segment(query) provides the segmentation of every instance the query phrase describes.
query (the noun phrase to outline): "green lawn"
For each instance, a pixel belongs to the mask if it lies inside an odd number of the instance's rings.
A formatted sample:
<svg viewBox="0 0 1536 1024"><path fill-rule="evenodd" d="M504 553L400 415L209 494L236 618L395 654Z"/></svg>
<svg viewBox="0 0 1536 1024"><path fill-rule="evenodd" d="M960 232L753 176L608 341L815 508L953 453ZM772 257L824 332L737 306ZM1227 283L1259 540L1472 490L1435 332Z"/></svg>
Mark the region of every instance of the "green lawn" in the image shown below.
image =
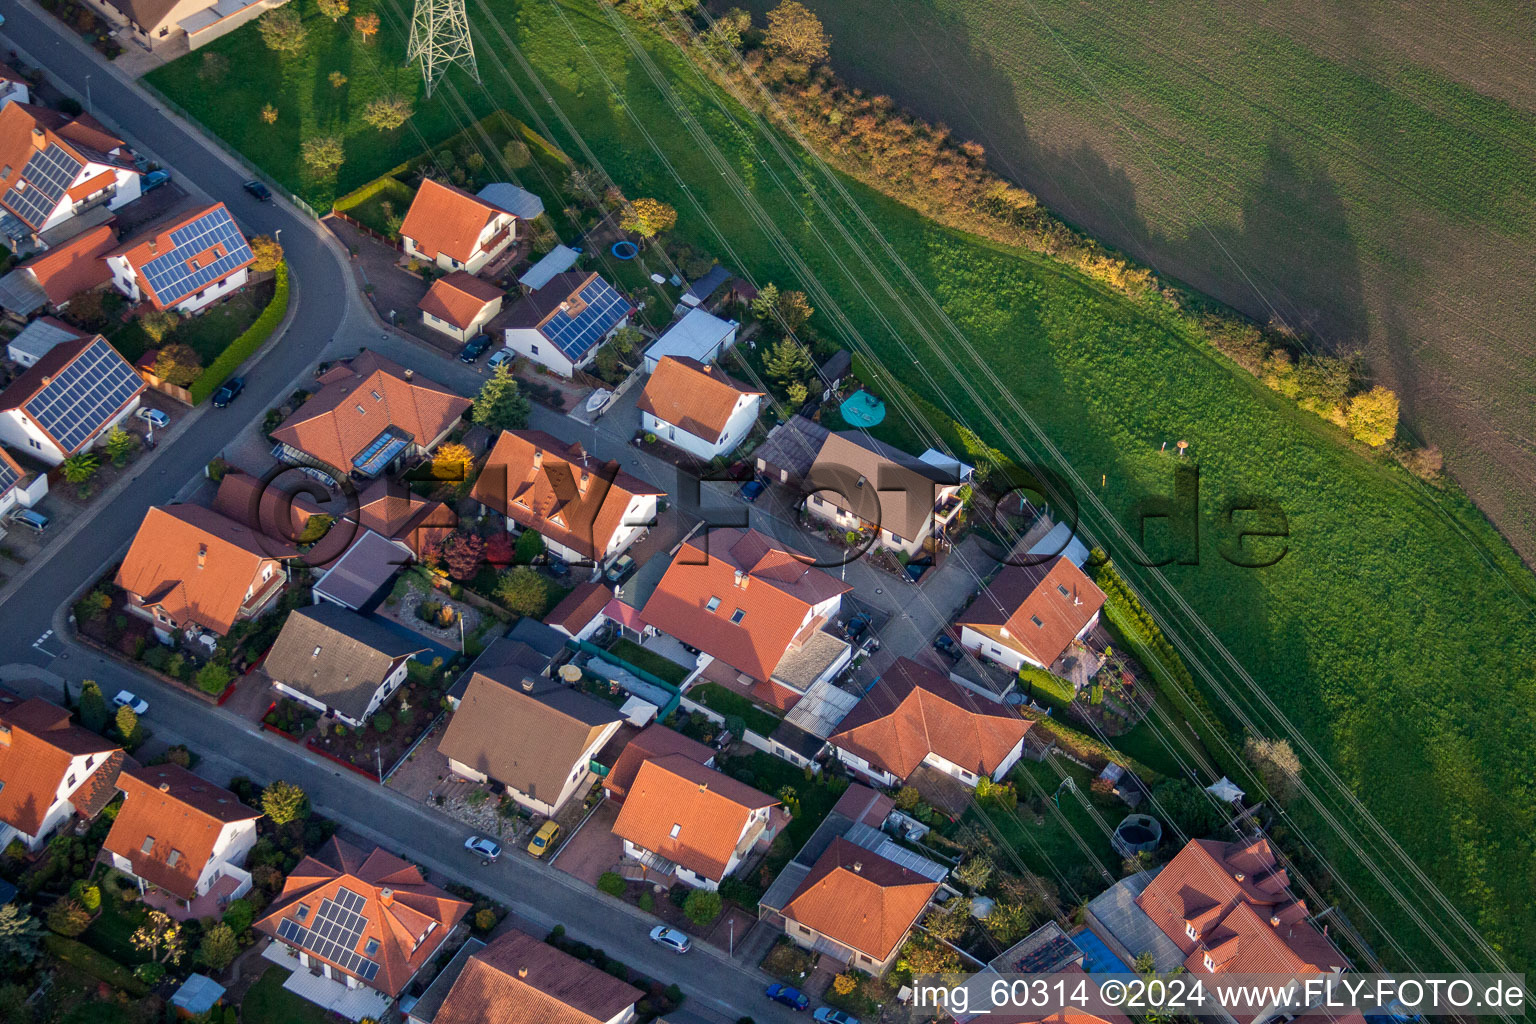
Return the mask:
<svg viewBox="0 0 1536 1024"><path fill-rule="evenodd" d="M1006 810L990 802L983 804L973 803L966 813L966 821L985 813L997 835L1029 870L1060 885L1063 904L1072 905L1074 889L1078 896L1092 896L1102 889L1104 884L1074 837L1074 831L1100 863L1118 877L1120 860L1098 821L1103 821L1111 831L1129 810L1112 797L1100 797L1089 790L1093 774L1063 759L1057 762L1077 785L1077 794L1061 788L1062 778L1051 765L1026 759L1012 772L1020 803L1015 810ZM1037 825L1031 801L1036 799L1043 812L1043 822ZM1060 809L1061 818L1049 807L1052 802ZM1089 806L1099 813L1097 821Z"/></svg>
<svg viewBox="0 0 1536 1024"><path fill-rule="evenodd" d="M396 165L406 149L453 133L458 91L473 114L498 101L573 154L588 146L630 196L656 195L678 206L680 239L723 256L756 279L806 289L830 331L834 304L860 332L837 331L840 341L864 347L919 397L1021 459L1042 451L1009 403L1020 402L1065 458L1043 457L1055 469L1073 468L1109 514L1085 507L1082 522L1096 537L1111 537L1110 518L1136 533L1138 501L1169 492L1176 459L1160 451L1163 443L1185 438L1201 472L1199 564L1165 569L1178 592L1247 669L1272 707L1223 672L1206 679L1212 704L1233 719L1222 693L1263 733L1274 734L1282 712L1423 870L1518 969L1536 950L1536 918L1524 911L1536 874L1528 840L1536 826L1536 675L1536 618L1531 617L1532 580L1505 543L1459 493L1430 491L1399 470L1346 450L1334 429L1230 369L1179 320L1151 306L1133 304L1045 260L976 243L845 180L850 195L917 279L912 289L859 227L844 241L757 132L660 41L646 40L667 81L768 217L758 221L627 48L589 0L515 6L508 0L474 0L484 90L453 74L443 88L392 144L350 133L342 184L350 188ZM248 26L210 45L231 54L240 79L210 104L195 83L196 54L154 73L156 80L279 178L318 198L335 186L308 181L295 163L299 116L263 128L255 114L268 94L322 116L323 71L343 61L359 83L365 55L311 16L317 46L298 69L280 70ZM1443 963L1433 941L1384 889L1381 845L1315 764L1305 778L1324 793L1329 821L1297 802L1293 822L1365 904L1345 897L1344 906L1390 962ZM1222 507L1249 494L1278 500L1291 528L1287 555L1269 570L1238 569L1218 553L1231 536ZM384 4L385 30L366 53L400 53L403 6ZM1160 597L1155 604L1207 663L1220 666L1207 641ZM580 140L543 99L531 83L501 37L515 42ZM937 332L937 316L917 301L925 291L958 326L972 350ZM890 421L925 439L920 415L886 395ZM1475 963L1485 962L1452 927L1430 924ZM1120 558L1121 572L1146 593L1150 574ZM1398 887L1422 910L1430 905L1415 881ZM885 294L861 254L895 285L895 298ZM610 75L622 95L610 94L598 72ZM851 211L826 195L844 222ZM1349 847L1368 842L1363 861Z"/></svg>
<svg viewBox="0 0 1536 1024"><path fill-rule="evenodd" d="M290 972L274 965L269 967L247 992L241 1004L241 1018L244 1024L326 1024L333 1020L332 1015L318 1006L282 988Z"/></svg>
<svg viewBox="0 0 1536 1024"><path fill-rule="evenodd" d="M663 680L678 687L688 675L688 670L681 665L651 651L628 639L619 638L610 649L614 656Z"/></svg>
<svg viewBox="0 0 1536 1024"><path fill-rule="evenodd" d="M723 715L742 717L749 730L765 737L771 734L781 722L780 718L762 709L748 699L715 683L703 683L692 687L687 694L689 698Z"/></svg>
<svg viewBox="0 0 1536 1024"><path fill-rule="evenodd" d="M272 284L264 283L249 287L195 317L184 317L162 344L179 343L189 345L199 354L206 368L227 346L253 323L273 297ZM130 361L135 360L148 349L158 347L145 334L138 319L134 319L107 334L113 346Z"/></svg>

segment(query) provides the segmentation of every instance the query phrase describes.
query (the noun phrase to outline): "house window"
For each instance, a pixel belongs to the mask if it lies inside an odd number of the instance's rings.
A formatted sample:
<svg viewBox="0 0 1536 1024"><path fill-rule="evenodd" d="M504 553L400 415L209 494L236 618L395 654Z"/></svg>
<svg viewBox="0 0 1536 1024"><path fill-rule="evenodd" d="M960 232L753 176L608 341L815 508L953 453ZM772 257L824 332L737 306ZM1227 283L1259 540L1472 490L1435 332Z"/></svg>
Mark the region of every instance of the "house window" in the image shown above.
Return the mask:
<svg viewBox="0 0 1536 1024"><path fill-rule="evenodd" d="M141 853L147 854L152 851L155 841L154 837L150 836L146 836L141 846Z"/></svg>
<svg viewBox="0 0 1536 1024"><path fill-rule="evenodd" d="M306 920L310 909L308 905L300 904L296 909L296 917L299 922L302 922Z"/></svg>
<svg viewBox="0 0 1536 1024"><path fill-rule="evenodd" d="M1043 628L1043 621L1037 616L1031 615L1031 621L1035 626L1039 628Z"/></svg>
<svg viewBox="0 0 1536 1024"><path fill-rule="evenodd" d="M899 536L892 533L887 532L893 542L897 544L901 544L904 543L903 539Z"/></svg>
<svg viewBox="0 0 1536 1024"><path fill-rule="evenodd" d="M1070 597L1069 592L1065 586L1058 584L1057 588L1062 597Z"/></svg>
<svg viewBox="0 0 1536 1024"><path fill-rule="evenodd" d="M1194 939L1198 939L1198 934L1193 923L1187 922L1186 925L1186 933L1189 938Z"/></svg>
<svg viewBox="0 0 1536 1024"><path fill-rule="evenodd" d="M29 438L28 441L32 448L41 449L42 445L37 440Z"/></svg>
<svg viewBox="0 0 1536 1024"><path fill-rule="evenodd" d="M85 768L88 770L93 766L94 762L94 754L87 757L85 764Z"/></svg>
<svg viewBox="0 0 1536 1024"><path fill-rule="evenodd" d="M72 773L67 776L67 784L71 787L75 786L76 782L76 776Z"/></svg>
<svg viewBox="0 0 1536 1024"><path fill-rule="evenodd" d="M535 344L530 346L532 354L539 354L539 346Z"/></svg>
<svg viewBox="0 0 1536 1024"><path fill-rule="evenodd" d="M706 605L706 610L710 612L716 611L720 605L721 602L719 598L715 596L711 596Z"/></svg>
<svg viewBox="0 0 1536 1024"><path fill-rule="evenodd" d="M173 868L177 865L181 858L181 851L173 849L167 859L167 866Z"/></svg>
<svg viewBox="0 0 1536 1024"><path fill-rule="evenodd" d="M1213 958L1208 953L1203 956L1203 965L1207 971L1214 972L1215 968L1215 964Z"/></svg>
<svg viewBox="0 0 1536 1024"><path fill-rule="evenodd" d="M378 953L380 946L378 938L370 938L365 946L364 955L370 958L374 957Z"/></svg>
<svg viewBox="0 0 1536 1024"><path fill-rule="evenodd" d="M744 617L745 613L744 609L736 608L731 617L731 622L734 624L740 624Z"/></svg>
<svg viewBox="0 0 1536 1024"><path fill-rule="evenodd" d="M262 575L263 582L270 580L273 574L273 567L269 565L264 568Z"/></svg>
<svg viewBox="0 0 1536 1024"><path fill-rule="evenodd" d="M680 823L674 823L669 834L671 839L675 839L679 836L681 827Z"/></svg>

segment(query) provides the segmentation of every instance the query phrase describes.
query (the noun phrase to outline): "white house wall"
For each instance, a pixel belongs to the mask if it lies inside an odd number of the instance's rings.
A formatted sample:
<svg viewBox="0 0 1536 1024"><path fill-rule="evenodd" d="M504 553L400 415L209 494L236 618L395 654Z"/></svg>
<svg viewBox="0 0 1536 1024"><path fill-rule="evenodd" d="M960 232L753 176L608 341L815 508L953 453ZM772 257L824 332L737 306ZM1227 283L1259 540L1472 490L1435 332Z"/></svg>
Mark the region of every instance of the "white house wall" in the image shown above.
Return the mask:
<svg viewBox="0 0 1536 1024"><path fill-rule="evenodd" d="M718 440L710 441L689 432L683 428L648 413L642 413L642 430L652 433L672 446L707 461L727 454L735 449L747 435L758 414L761 395L744 395L739 400Z"/></svg>
<svg viewBox="0 0 1536 1024"><path fill-rule="evenodd" d="M992 662L1004 665L1015 672L1027 665L1044 668L1031 658L1024 655L1015 649L989 637L985 636L968 626L962 626L960 640L962 646Z"/></svg>
<svg viewBox="0 0 1536 1024"><path fill-rule="evenodd" d="M504 332L506 345L515 352L563 377L569 377L573 374L575 367L559 348L542 336L537 330L529 328L507 328Z"/></svg>
<svg viewBox="0 0 1536 1024"><path fill-rule="evenodd" d="M249 279L248 268L242 268L219 281L214 283L198 293L172 307L176 311L186 314L194 313L203 309L219 299L245 286Z"/></svg>
<svg viewBox="0 0 1536 1024"><path fill-rule="evenodd" d="M26 452L31 456L50 465L59 465L66 456L21 409L11 409L0 413L0 441L13 448Z"/></svg>

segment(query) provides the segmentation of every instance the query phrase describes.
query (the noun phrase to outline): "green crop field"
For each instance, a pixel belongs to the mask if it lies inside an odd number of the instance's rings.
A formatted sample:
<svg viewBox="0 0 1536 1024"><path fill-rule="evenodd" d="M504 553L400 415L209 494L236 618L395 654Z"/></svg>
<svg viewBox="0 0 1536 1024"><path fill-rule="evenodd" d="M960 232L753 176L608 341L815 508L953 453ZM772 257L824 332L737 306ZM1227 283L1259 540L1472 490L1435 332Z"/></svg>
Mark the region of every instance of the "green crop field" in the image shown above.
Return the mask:
<svg viewBox="0 0 1536 1024"><path fill-rule="evenodd" d="M1098 237L1266 322L1276 316L1342 350L1364 350L1373 373L1404 395L1406 422L1444 449L1454 474L1530 562L1536 562L1536 503L1527 482L1536 477L1535 363L1530 358L1536 291L1536 47L1525 5L1492 0L1430 5L1414 0L1366 0L1339 6L1299 0L1236 0L1227 3L1125 4L1038 0L809 0L833 33L832 63L846 77L986 145L993 168L1037 193L1049 208ZM775 0L746 3L759 14Z"/></svg>
<svg viewBox="0 0 1536 1024"><path fill-rule="evenodd" d="M878 225L879 239L854 226L845 240L833 228L852 213L824 187L814 196L793 182L791 166L763 145L768 140L665 42L642 36L667 90L666 95L590 0L558 0L518 6L509 0L470 0L485 87L455 75L415 120L389 147L360 143L337 183L307 180L288 150L263 137L256 111L274 93L300 104L322 86L330 59L363 66L329 23L310 15L313 45L328 56L304 58L298 81L287 81L250 26L211 44L234 57L231 80L212 104L197 84L193 56L155 73L156 82L293 188L321 202L377 175L474 114L501 104L582 161L589 150L630 196L654 195L678 206L678 236L729 259L755 279L808 289L829 332L835 303L859 335L837 329L841 341L867 348L916 392L1009 453L1026 431L1007 403L1018 400L1121 523L1143 496L1168 492L1177 459L1160 446L1184 438L1201 473L1201 561L1164 570L1177 589L1252 675L1274 711L1224 675L1210 689L1211 704L1228 714L1222 695L1231 693L1264 733L1275 734L1275 711L1288 717L1454 906L1515 965L1529 965L1536 950L1536 920L1527 910L1536 879L1529 839L1536 827L1536 688L1532 582L1513 552L1459 493L1431 491L1404 473L1346 449L1334 429L1233 371L1175 321L1117 297L1045 260L975 243L845 180L852 201ZM1323 797L1322 809L1293 801L1287 830L1303 837L1322 884L1359 896L1344 906L1389 962L1447 966L1433 934L1473 964L1488 962L1399 864L1382 858L1380 842L1315 764L1304 777ZM1249 494L1273 498L1289 518L1288 554L1272 569L1238 569L1218 556L1224 501ZM930 293L972 346L926 340L936 321L914 297ZM402 53L402 7L387 4L375 54ZM883 240L912 271L919 287L906 286L881 251ZM770 215L766 229L730 185L738 179ZM698 118L707 139L685 132L669 94ZM1189 621L1173 616L1168 625L1214 660ZM1104 517L1085 508L1085 524L1100 538L1109 534ZM1146 591L1149 573L1120 560L1123 574ZM875 271L895 281L895 298L881 291ZM815 204L818 194L835 205L830 219ZM806 276L792 269L791 252L806 262ZM794 166L808 166L806 155L789 150Z"/></svg>

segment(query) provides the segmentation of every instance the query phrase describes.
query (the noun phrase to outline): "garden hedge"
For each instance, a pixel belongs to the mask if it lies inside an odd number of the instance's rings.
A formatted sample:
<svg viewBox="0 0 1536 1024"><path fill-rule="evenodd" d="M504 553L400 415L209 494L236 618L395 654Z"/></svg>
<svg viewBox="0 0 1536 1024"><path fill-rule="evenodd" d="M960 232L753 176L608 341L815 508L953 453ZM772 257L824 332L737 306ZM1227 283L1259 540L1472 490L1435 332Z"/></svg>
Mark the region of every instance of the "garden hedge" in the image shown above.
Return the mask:
<svg viewBox="0 0 1536 1024"><path fill-rule="evenodd" d="M258 350L283 320L289 304L289 272L285 263L278 266L275 273L275 284L273 298L254 323L227 347L189 388L194 404L199 404L206 399L248 358Z"/></svg>

